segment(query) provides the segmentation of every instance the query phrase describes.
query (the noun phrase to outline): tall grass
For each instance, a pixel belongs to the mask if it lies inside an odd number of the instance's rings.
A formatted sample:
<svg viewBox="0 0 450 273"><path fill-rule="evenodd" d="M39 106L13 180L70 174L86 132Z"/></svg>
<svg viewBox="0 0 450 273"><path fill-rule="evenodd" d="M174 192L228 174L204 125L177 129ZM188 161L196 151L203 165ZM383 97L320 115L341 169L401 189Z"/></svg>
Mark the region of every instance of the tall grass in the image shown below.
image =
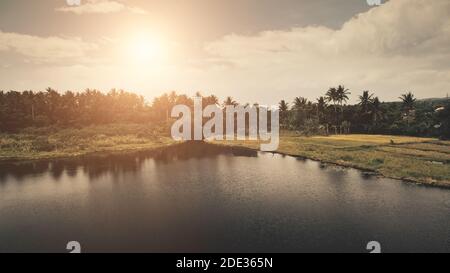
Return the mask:
<svg viewBox="0 0 450 273"><path fill-rule="evenodd" d="M0 134L0 158L30 158L56 156L78 154L106 150L142 148L150 147L159 143L165 143L171 141L168 137L166 129L149 125L135 124L110 124L112 125L92 126L80 128L61 129L53 127L37 128L27 128L16 134Z"/></svg>

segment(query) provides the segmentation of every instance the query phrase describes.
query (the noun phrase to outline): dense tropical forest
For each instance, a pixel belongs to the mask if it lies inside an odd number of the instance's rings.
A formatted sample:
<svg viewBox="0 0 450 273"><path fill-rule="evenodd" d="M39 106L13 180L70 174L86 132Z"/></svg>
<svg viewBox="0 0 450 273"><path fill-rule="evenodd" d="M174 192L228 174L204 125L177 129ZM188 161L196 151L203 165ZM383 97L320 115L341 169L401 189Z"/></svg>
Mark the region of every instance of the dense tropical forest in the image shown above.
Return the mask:
<svg viewBox="0 0 450 273"><path fill-rule="evenodd" d="M358 96L358 104L348 104L350 91L343 86L339 85L328 90L314 102L302 97L295 97L291 103L283 100L279 103L281 129L292 130L305 135L319 135L357 133L425 136L439 137L443 139L450 139L450 102L448 98L437 99L417 100L412 92L405 92L400 95L398 102L383 102L370 91L363 91ZM0 91L0 132L18 132L25 128L34 127L78 128L93 125L102 125L114 123L137 123L168 124L172 107L177 104L193 105L193 100L189 96L172 92L159 96L149 103L141 96L121 90L112 90L107 93L88 89L83 92L74 92L68 91L63 94L49 88L43 92L26 91L22 92L12 91L6 92ZM240 104L228 96L221 104L215 95L203 96L203 105L215 104L228 105ZM252 106L259 107L256 102ZM241 105L250 105L248 102Z"/></svg>

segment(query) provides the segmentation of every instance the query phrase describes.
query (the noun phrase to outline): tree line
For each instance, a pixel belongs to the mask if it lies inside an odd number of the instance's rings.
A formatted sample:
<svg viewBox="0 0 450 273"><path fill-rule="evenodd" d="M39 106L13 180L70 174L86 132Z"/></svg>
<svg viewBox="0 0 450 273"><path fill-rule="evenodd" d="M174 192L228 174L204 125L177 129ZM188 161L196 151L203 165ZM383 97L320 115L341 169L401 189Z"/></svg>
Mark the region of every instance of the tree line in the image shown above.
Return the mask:
<svg viewBox="0 0 450 273"><path fill-rule="evenodd" d="M398 102L381 102L379 98L369 91L363 91L358 97L358 103L351 105L347 104L351 92L342 85L331 88L314 102L301 97L295 97L291 107L283 99L279 104L280 114L282 127L291 130L298 130L306 134L333 134L356 133L383 134L422 136L429 136L445 138L450 138L450 102L448 98L439 99L417 100L412 92L406 92L400 96Z"/></svg>
<svg viewBox="0 0 450 273"><path fill-rule="evenodd" d="M295 97L291 103L281 99L279 103L281 129L296 131L304 135L358 133L408 135L419 136L430 136L446 138L450 138L450 104L449 99L443 99L417 100L412 92L406 92L400 96L398 102L383 102L370 91L363 91L358 97L358 103L352 105L347 103L351 92L342 85L330 88L314 102L302 97ZM114 123L143 123L166 124L171 121L170 112L174 105L181 104L193 107L193 99L185 94L178 94L174 91L162 95L153 99L151 103L146 102L143 97L127 91L114 89L107 93L96 90L88 89L83 92L70 92L60 93L53 89L49 88L42 92L25 91L21 92L13 91L5 92L0 90L0 131L5 132L19 131L24 128L53 126L64 127L78 127ZM204 106L211 104L219 104L223 106L240 104L231 97L227 97L222 103L215 95L202 96ZM258 103L245 103L240 105L258 107ZM195 95L201 96L199 92Z"/></svg>

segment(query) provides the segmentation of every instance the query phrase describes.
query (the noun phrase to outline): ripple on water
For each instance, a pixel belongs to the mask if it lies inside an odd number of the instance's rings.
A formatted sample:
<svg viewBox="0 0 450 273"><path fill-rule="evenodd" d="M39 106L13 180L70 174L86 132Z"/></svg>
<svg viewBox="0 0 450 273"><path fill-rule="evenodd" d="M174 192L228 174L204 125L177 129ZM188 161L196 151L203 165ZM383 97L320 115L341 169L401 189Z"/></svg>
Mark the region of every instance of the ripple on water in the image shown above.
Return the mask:
<svg viewBox="0 0 450 273"><path fill-rule="evenodd" d="M445 208L446 206L449 210L450 208L450 200L448 200L444 202Z"/></svg>

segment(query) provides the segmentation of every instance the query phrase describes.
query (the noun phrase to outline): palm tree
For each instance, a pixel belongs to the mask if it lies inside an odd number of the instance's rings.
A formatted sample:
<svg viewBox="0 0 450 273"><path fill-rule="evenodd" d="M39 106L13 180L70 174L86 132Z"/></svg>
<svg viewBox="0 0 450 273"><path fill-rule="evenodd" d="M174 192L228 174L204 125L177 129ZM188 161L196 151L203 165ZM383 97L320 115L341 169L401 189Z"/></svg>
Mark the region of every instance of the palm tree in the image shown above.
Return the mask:
<svg viewBox="0 0 450 273"><path fill-rule="evenodd" d="M299 111L304 110L304 109L307 104L308 100L306 98L300 97L296 97L294 100L293 105L293 109L297 111Z"/></svg>
<svg viewBox="0 0 450 273"><path fill-rule="evenodd" d="M369 108L371 104L373 101L372 96L373 98L373 94L369 94L369 91L363 91L363 95L361 96L359 96L359 101L358 105L359 105L363 113L366 114L369 112Z"/></svg>
<svg viewBox="0 0 450 273"><path fill-rule="evenodd" d="M401 97L398 97L402 100L403 106L403 110L408 111L410 111L414 109L414 104L416 100L416 99L412 93L411 92L407 92L409 93L403 94L402 93Z"/></svg>
<svg viewBox="0 0 450 273"><path fill-rule="evenodd" d="M382 108L381 109L381 104L378 98L379 97L375 97L370 105L370 112L372 119L373 126L377 126L378 122L384 119L384 112Z"/></svg>
<svg viewBox="0 0 450 273"><path fill-rule="evenodd" d="M279 104L279 109L280 113L283 112L287 112L289 108L288 103L285 102L285 100L281 100Z"/></svg>
<svg viewBox="0 0 450 273"><path fill-rule="evenodd" d="M209 95L211 96L203 97L202 100L202 104L204 108L208 106L209 105L215 105L219 104L219 102L218 98L214 95Z"/></svg>
<svg viewBox="0 0 450 273"><path fill-rule="evenodd" d="M327 102L332 102L333 104L335 115L335 124L337 124L337 108L338 98L337 89L333 87L332 88L328 88L330 89L326 92L325 97Z"/></svg>
<svg viewBox="0 0 450 273"><path fill-rule="evenodd" d="M349 97L347 96L351 94L348 89L346 89L343 85L339 85L336 92L337 92L337 96L338 102L340 106L341 110L341 120L345 119L344 118L344 109L343 105L347 102L349 98ZM342 124L341 127L342 128ZM342 129L340 130L342 131Z"/></svg>
<svg viewBox="0 0 450 273"><path fill-rule="evenodd" d="M332 102L334 106L335 112L336 114L337 110L337 106L338 98L337 89L333 87L331 88L329 88L325 95L325 98L327 102Z"/></svg>
<svg viewBox="0 0 450 273"><path fill-rule="evenodd" d="M351 93L342 85L339 85L337 89L333 87L328 90L326 94L326 98L328 102L333 102L335 114L335 123L337 126L338 122L337 107L339 104L340 106L343 117L343 104L349 99L348 95Z"/></svg>
<svg viewBox="0 0 450 273"><path fill-rule="evenodd" d="M279 104L279 108L280 122L281 125L284 129L286 126L287 120L287 116L289 108L288 103L285 102L285 100L281 100Z"/></svg>
<svg viewBox="0 0 450 273"><path fill-rule="evenodd" d="M223 103L223 106L236 106L239 104L231 97L229 95Z"/></svg>
<svg viewBox="0 0 450 273"><path fill-rule="evenodd" d="M346 89L343 85L339 85L336 91L337 95L337 100L341 107L342 109L342 105L347 102L349 98L348 95L350 95L349 89Z"/></svg>
<svg viewBox="0 0 450 273"><path fill-rule="evenodd" d="M306 98L300 97L296 97L294 100L292 109L295 111L295 122L297 126L299 126L303 123L306 118L305 112L307 107L308 100Z"/></svg>
<svg viewBox="0 0 450 273"><path fill-rule="evenodd" d="M172 106L176 104L177 96L176 92L175 91L171 91L169 95L169 102Z"/></svg>
<svg viewBox="0 0 450 273"><path fill-rule="evenodd" d="M186 105L191 108L193 107L193 102L192 98L191 98L184 94L177 96L176 100L176 104Z"/></svg>
<svg viewBox="0 0 450 273"><path fill-rule="evenodd" d="M322 96L317 99L316 107L317 117L319 121L319 123L323 123L322 122L324 116L325 110L327 106L326 99Z"/></svg>
<svg viewBox="0 0 450 273"><path fill-rule="evenodd" d="M403 94L402 93L401 97L399 97L402 101L402 105L404 118L407 122L407 124L408 128L410 123L414 118L414 104L416 100L416 99L412 93L411 92L407 92L409 93Z"/></svg>
<svg viewBox="0 0 450 273"><path fill-rule="evenodd" d="M306 112L307 118L310 118L312 110L313 110L314 106L312 102L310 101L308 101L306 105Z"/></svg>
<svg viewBox="0 0 450 273"><path fill-rule="evenodd" d="M373 101L372 96L373 98L373 94L369 94L369 91L363 91L363 93L359 98L359 102L358 104L360 112L360 119L364 128L367 132L369 131L369 127L370 109L371 105Z"/></svg>

